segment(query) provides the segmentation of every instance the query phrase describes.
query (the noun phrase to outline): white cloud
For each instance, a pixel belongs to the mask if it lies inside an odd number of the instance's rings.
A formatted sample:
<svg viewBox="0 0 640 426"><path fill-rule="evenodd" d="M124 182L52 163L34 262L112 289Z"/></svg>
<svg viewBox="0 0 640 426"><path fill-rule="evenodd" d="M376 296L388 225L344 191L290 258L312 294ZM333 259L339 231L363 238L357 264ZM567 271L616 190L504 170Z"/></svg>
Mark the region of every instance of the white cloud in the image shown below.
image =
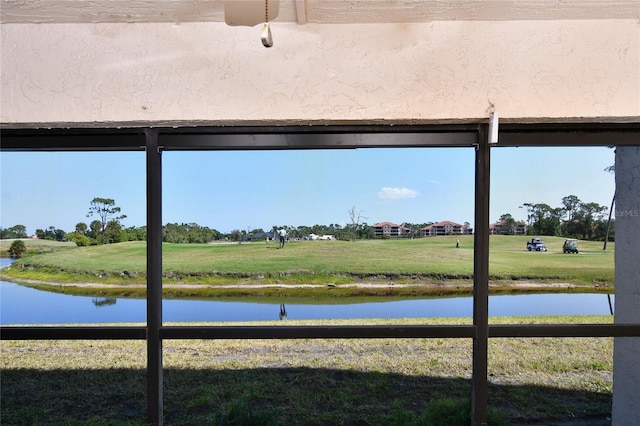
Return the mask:
<svg viewBox="0 0 640 426"><path fill-rule="evenodd" d="M411 198L415 198L419 195L418 191L406 188L383 187L378 193L379 199L386 200L390 200Z"/></svg>

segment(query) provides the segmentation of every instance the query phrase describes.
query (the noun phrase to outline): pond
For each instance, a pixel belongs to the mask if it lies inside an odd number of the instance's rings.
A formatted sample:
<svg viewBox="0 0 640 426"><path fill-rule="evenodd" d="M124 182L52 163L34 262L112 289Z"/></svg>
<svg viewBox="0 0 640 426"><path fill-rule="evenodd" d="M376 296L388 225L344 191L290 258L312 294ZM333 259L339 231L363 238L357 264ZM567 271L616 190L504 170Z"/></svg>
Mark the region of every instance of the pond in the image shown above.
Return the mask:
<svg viewBox="0 0 640 426"><path fill-rule="evenodd" d="M49 324L144 323L146 319L146 301L142 299L128 299L102 298L66 295L38 290L8 282L0 281L0 324ZM344 304L285 304L287 319L337 319L471 317L473 310L473 301L471 297L456 297ZM532 295L511 295L489 296L489 315L494 316L559 315L610 315L609 298L604 294L536 294ZM169 299L163 301L163 322L214 322L267 321L280 319L282 305L278 303L263 303L211 300L181 300ZM0 259L0 265L7 266L11 261L7 259Z"/></svg>

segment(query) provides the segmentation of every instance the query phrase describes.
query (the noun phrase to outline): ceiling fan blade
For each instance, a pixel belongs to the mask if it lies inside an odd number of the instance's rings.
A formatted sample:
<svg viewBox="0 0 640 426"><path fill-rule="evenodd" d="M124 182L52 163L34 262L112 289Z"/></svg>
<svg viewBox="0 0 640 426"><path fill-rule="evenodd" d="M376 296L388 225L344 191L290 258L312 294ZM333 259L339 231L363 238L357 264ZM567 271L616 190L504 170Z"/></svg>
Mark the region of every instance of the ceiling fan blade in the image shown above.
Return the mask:
<svg viewBox="0 0 640 426"><path fill-rule="evenodd" d="M231 26L253 26L266 22L265 6L268 4L268 21L272 21L278 16L279 10L279 0L268 0L268 2L264 0L225 0L224 4L225 22Z"/></svg>

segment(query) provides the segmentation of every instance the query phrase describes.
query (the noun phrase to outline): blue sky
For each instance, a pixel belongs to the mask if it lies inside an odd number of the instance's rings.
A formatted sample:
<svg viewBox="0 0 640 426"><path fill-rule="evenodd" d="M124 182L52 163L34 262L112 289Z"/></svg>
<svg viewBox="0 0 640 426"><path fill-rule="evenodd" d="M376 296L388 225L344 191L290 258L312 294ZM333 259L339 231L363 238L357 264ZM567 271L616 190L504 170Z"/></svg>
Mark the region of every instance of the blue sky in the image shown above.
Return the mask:
<svg viewBox="0 0 640 426"><path fill-rule="evenodd" d="M419 223L444 220L473 223L474 151L470 148L377 149L304 151L164 152L163 157L163 222L196 223L225 232L235 229L269 229L275 225L345 224L349 222L349 210L354 206L370 224L383 221ZM124 226L141 226L145 224L145 158L143 152L58 153L54 152L23 153L1 152L0 157L0 179L1 193L0 226L6 228L19 224L26 225L28 234L52 226L71 232L79 221L87 223L94 219L85 217L93 197L113 198L127 218L122 221ZM496 221L501 214L510 213L517 219L527 219L522 203L546 203L554 207L561 206L562 196L575 195L583 201L609 205L614 189L614 177L603 170L614 162L614 150L606 148L498 148L492 150L491 222Z"/></svg>

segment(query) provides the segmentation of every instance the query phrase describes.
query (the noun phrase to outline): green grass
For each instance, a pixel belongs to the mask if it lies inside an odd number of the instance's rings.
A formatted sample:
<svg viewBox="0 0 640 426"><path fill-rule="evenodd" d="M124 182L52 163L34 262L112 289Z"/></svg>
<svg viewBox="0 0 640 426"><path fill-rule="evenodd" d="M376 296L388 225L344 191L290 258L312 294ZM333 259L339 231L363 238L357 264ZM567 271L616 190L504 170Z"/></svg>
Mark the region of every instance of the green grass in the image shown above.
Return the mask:
<svg viewBox="0 0 640 426"><path fill-rule="evenodd" d="M357 424L386 425L432 424L434 418L446 419L450 415L462 415L462 424L468 424L468 401L471 395L472 343L470 339L433 339L165 340L163 346L165 423L175 425L216 424L250 415L256 422L239 424L325 425ZM2 379L1 396L3 424L119 424L142 425L145 421L145 341L0 341ZM609 416L611 411L613 338L496 338L489 341L489 407L497 424L551 424L559 420ZM469 324L471 319L435 319L288 321L287 325L449 324ZM492 323L612 323L611 316L527 317L492 318ZM266 322L259 325L278 325L282 322Z"/></svg>
<svg viewBox="0 0 640 426"><path fill-rule="evenodd" d="M60 242L48 240L30 239L18 239L24 242L27 249L27 255L32 255L42 253L76 248L75 243L69 242ZM9 257L8 250L15 239L0 239L0 257Z"/></svg>
<svg viewBox="0 0 640 426"><path fill-rule="evenodd" d="M442 294L470 293L473 273L473 236L460 236L461 248L455 249L455 236L411 240L311 241L290 242L281 250L276 243L210 244L163 244L164 284L203 284L199 287L167 290L170 296L207 297L212 291L205 286L214 286L218 295L241 297L256 290L222 289L223 284L280 284L285 285L316 284L316 289L286 289L288 296L295 297L325 292L328 282L336 285L333 295L347 294L353 296L376 293L376 296ZM561 254L563 238L545 237L549 252L528 252L525 247L528 236L492 236L490 242L490 278L494 292L513 292L513 283L524 285L523 291L536 291L535 286L525 286L528 281L571 284L581 291L613 292L613 243L607 251L602 251L600 242L580 242L580 255ZM145 284L146 244L141 241L100 246L51 249L44 253L25 257L9 270L2 272L4 279L20 281L31 280L62 283L98 283L120 285ZM340 285L357 282L414 284L410 289L346 289ZM263 296L280 296L283 289L260 289ZM566 286L551 290L568 291ZM135 290L131 287L128 291L143 292L143 288ZM449 283L446 290L438 284ZM116 289L102 289L105 294Z"/></svg>
<svg viewBox="0 0 640 426"><path fill-rule="evenodd" d="M239 275L278 272L350 273L370 274L375 273L419 273L427 271L436 274L458 273L472 274L472 244L468 249L455 250L451 244L445 245L443 240L366 240L354 242L336 241L305 241L288 243L281 251L275 243L227 244L163 244L163 266L165 271L181 271L193 273L220 272ZM22 260L27 263L83 271L104 271L108 272L129 271L143 272L145 268L146 244L138 242L79 248L71 252L64 250L48 253L44 256L28 257Z"/></svg>
<svg viewBox="0 0 640 426"><path fill-rule="evenodd" d="M556 237L545 237L544 241L548 248L549 252L528 252L525 248L527 239L522 237L506 236L492 236L490 240L490 275L507 278L511 276L520 277L546 277L550 279L566 280L570 282L591 283L613 284L614 272L614 245L610 243L608 251L602 251L602 242L579 241L580 254L563 254L562 249L564 238Z"/></svg>

